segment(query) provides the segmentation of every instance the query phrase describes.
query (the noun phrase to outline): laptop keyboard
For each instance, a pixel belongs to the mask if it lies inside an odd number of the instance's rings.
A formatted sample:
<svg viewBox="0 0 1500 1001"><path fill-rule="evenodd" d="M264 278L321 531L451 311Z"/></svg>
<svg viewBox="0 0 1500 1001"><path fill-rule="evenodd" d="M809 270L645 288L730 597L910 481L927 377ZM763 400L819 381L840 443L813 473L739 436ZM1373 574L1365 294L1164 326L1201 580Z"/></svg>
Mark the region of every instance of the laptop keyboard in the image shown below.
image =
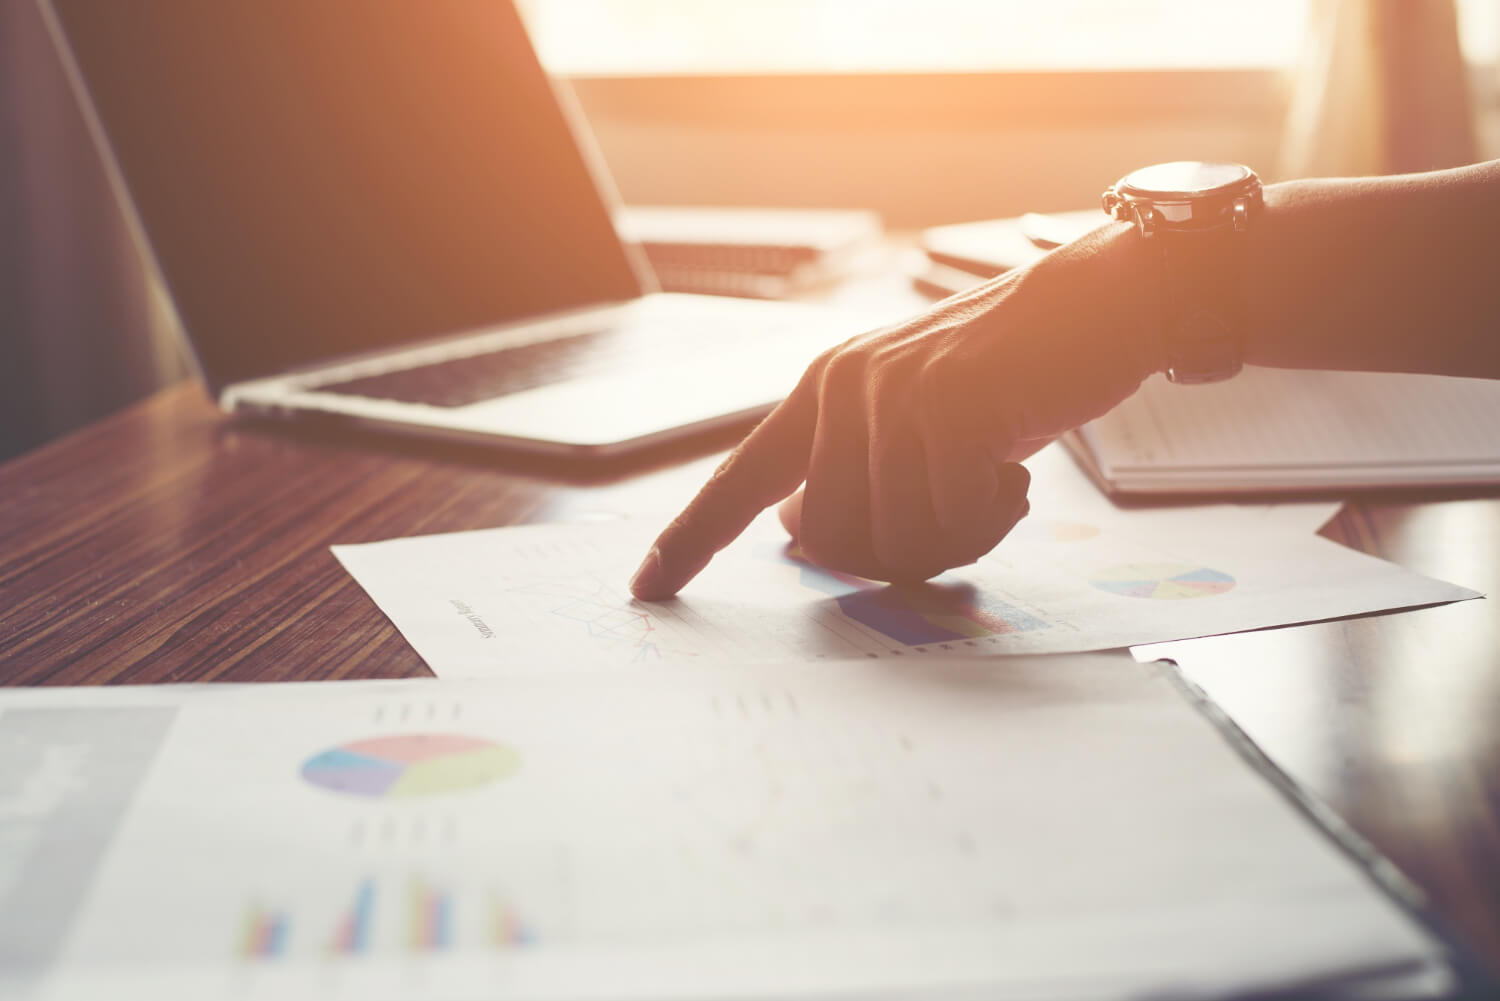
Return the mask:
<svg viewBox="0 0 1500 1001"><path fill-rule="evenodd" d="M316 391L446 407L458 407L566 380L602 374L646 363L663 348L675 354L681 346L674 337L635 338L612 328L522 345L316 387Z"/></svg>

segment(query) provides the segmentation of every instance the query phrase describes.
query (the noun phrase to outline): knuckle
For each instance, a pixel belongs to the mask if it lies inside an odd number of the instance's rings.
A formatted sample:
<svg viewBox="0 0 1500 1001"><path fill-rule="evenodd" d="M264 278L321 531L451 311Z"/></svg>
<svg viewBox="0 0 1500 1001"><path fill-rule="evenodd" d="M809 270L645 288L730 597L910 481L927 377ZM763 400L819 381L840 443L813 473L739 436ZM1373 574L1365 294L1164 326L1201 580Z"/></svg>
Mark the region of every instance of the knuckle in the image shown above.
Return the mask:
<svg viewBox="0 0 1500 1001"><path fill-rule="evenodd" d="M817 355L804 372L798 384L798 389L815 389L823 380L827 370L833 359L842 349L842 345L826 349Z"/></svg>
<svg viewBox="0 0 1500 1001"><path fill-rule="evenodd" d="M942 399L952 389L954 365L950 354L946 352L937 352L926 358L918 370L916 378L918 389L924 401L933 401Z"/></svg>
<svg viewBox="0 0 1500 1001"><path fill-rule="evenodd" d="M889 336L871 341L866 349L873 369L884 371L889 370L904 369L924 355L924 348L920 342L904 336Z"/></svg>
<svg viewBox="0 0 1500 1001"><path fill-rule="evenodd" d="M923 419L940 427L947 424L950 416L955 410L955 397L959 391L954 373L955 367L950 355L941 353L926 359L915 375L917 406L917 411Z"/></svg>
<svg viewBox="0 0 1500 1001"><path fill-rule="evenodd" d="M822 352L811 361L800 376L796 385L788 395L763 422L762 426L775 424L778 418L816 406L826 380L829 367L841 349L837 346Z"/></svg>
<svg viewBox="0 0 1500 1001"><path fill-rule="evenodd" d="M896 416L904 420L914 394L913 387L916 375L920 373L923 363L916 359L912 349L899 347L885 350L874 358L866 377L867 392L872 402L879 405L876 412L887 417Z"/></svg>
<svg viewBox="0 0 1500 1001"><path fill-rule="evenodd" d="M865 351L857 347L845 347L834 352L824 365L821 384L824 395L842 398L863 390L866 377L868 360Z"/></svg>
<svg viewBox="0 0 1500 1001"><path fill-rule="evenodd" d="M687 507L676 515L659 534L657 545L664 549L674 549L691 544L697 533L698 527L705 518L707 507L713 501L700 493Z"/></svg>
<svg viewBox="0 0 1500 1001"><path fill-rule="evenodd" d="M743 469L750 464L750 457L744 441L725 460L718 465L677 520L701 517L703 510L720 503L722 497L738 488L738 480Z"/></svg>

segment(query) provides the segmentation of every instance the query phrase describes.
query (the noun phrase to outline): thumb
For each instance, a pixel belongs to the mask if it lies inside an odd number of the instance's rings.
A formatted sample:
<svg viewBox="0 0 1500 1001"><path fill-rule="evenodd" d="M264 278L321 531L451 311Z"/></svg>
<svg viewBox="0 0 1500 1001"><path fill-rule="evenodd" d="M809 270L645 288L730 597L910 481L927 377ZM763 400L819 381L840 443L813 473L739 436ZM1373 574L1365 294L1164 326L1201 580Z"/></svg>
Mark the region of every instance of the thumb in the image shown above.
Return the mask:
<svg viewBox="0 0 1500 1001"><path fill-rule="evenodd" d="M778 515L782 525L793 541L799 540L801 532L801 521L803 502L803 489L798 489L778 505Z"/></svg>

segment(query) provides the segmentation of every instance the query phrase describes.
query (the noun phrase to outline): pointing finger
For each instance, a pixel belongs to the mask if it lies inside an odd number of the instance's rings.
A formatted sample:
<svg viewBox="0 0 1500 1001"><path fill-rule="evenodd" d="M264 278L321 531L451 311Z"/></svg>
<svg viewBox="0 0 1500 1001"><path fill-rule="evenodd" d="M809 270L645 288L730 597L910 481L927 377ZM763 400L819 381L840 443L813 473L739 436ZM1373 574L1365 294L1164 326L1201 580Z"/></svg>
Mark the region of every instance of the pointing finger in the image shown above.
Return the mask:
<svg viewBox="0 0 1500 1001"><path fill-rule="evenodd" d="M736 538L762 510L792 493L805 478L818 414L817 387L826 356L813 363L790 396L759 424L720 466L684 511L663 531L630 582L631 593L642 600L661 600L673 596L705 567L714 555Z"/></svg>

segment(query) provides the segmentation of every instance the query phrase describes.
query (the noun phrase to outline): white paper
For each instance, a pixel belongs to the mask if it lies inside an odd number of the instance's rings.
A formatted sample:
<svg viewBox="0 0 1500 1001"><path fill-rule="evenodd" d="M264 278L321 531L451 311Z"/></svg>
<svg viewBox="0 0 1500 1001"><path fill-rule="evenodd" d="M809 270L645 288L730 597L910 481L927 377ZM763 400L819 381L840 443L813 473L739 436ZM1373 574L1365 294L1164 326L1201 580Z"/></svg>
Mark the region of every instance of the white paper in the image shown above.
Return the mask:
<svg viewBox="0 0 1500 1001"><path fill-rule="evenodd" d="M1188 505L1140 501L1124 508L1103 494L1077 463L1064 445L1059 442L1048 446L1024 462L1033 477L1028 493L1033 513L1041 517L1068 520L1106 523L1126 532L1154 526L1171 532L1173 523L1184 518L1199 520L1218 512L1227 525L1237 524L1238 516L1248 514L1263 519L1261 525L1292 532L1315 533L1336 515L1343 505L1340 500L1322 500L1269 503Z"/></svg>
<svg viewBox="0 0 1500 1001"><path fill-rule="evenodd" d="M1259 512L1268 525L1274 525L1282 531L1316 533L1337 515L1343 506L1342 500L1280 503L1260 505L1242 505L1247 510Z"/></svg>
<svg viewBox="0 0 1500 1001"><path fill-rule="evenodd" d="M838 992L1003 998L1199 997L1337 975L1429 966L1438 949L1241 759L1153 666L1121 654L897 665L888 662L688 669L513 679L503 684L419 682L6 691L0 701L0 996L43 999L572 998L810 997Z"/></svg>
<svg viewBox="0 0 1500 1001"><path fill-rule="evenodd" d="M789 660L1063 652L1121 647L1471 598L1475 592L1427 578L1315 536L1278 530L1259 512L1187 509L1142 513L1127 522L1032 516L978 564L942 575L926 587L893 588L801 563L773 516L762 517L671 602L643 603L630 599L626 583L660 526L657 521L513 527L334 547L336 556L440 677L485 677L537 671L575 671L659 661Z"/></svg>
<svg viewBox="0 0 1500 1001"><path fill-rule="evenodd" d="M1157 376L1105 417L1086 426L1079 432L1105 478L1123 491L1302 488L1493 483L1500 479L1500 440L1493 431L1500 422L1500 381L1410 374L1305 371L1248 368L1236 378L1206 386L1176 386Z"/></svg>

